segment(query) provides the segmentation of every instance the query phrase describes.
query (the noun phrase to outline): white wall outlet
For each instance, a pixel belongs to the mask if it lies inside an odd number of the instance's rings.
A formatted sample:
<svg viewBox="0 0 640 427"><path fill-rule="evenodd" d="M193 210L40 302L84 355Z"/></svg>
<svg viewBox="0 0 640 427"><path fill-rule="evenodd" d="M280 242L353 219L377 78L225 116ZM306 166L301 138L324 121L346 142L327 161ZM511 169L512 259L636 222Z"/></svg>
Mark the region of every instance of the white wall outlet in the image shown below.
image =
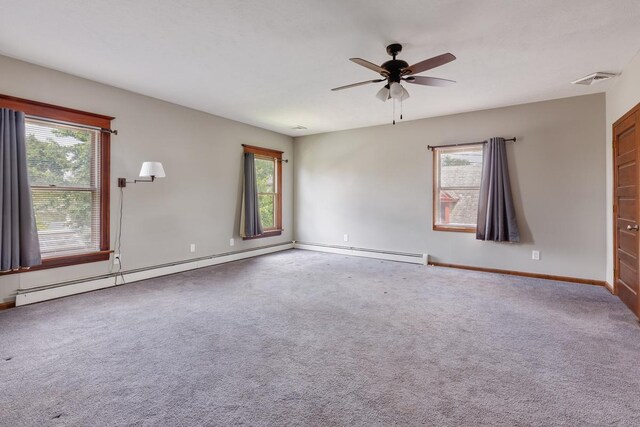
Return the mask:
<svg viewBox="0 0 640 427"><path fill-rule="evenodd" d="M114 259L113 263L117 265L119 265L121 261L121 255L119 254L114 254Z"/></svg>
<svg viewBox="0 0 640 427"><path fill-rule="evenodd" d="M349 236L348 234L344 234L343 238L344 242L348 242L349 240Z"/></svg>
<svg viewBox="0 0 640 427"><path fill-rule="evenodd" d="M196 251L196 247L195 243L191 243L190 246L190 251L191 253L195 253Z"/></svg>
<svg viewBox="0 0 640 427"><path fill-rule="evenodd" d="M230 238L229 240L229 244L230 246L234 246L235 244L235 240L234 238Z"/></svg>
<svg viewBox="0 0 640 427"><path fill-rule="evenodd" d="M537 250L533 250L532 253L532 260L540 260L540 251Z"/></svg>

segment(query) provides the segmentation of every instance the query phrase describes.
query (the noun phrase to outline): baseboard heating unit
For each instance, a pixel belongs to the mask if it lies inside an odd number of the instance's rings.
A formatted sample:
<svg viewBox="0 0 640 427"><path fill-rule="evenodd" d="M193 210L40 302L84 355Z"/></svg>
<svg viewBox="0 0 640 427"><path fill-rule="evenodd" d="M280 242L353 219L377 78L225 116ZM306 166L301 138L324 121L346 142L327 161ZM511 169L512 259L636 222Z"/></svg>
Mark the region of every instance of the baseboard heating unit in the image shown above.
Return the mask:
<svg viewBox="0 0 640 427"><path fill-rule="evenodd" d="M76 280L52 284L44 286L18 290L16 297L16 306L24 305L105 288L152 278L239 260L295 248L292 242L284 243L225 253L187 260L113 273Z"/></svg>
<svg viewBox="0 0 640 427"><path fill-rule="evenodd" d="M314 243L300 242L294 241L294 249L300 249L339 254L379 259L417 264L423 265L427 265L428 255L426 254L411 253L387 251L372 249L333 245Z"/></svg>

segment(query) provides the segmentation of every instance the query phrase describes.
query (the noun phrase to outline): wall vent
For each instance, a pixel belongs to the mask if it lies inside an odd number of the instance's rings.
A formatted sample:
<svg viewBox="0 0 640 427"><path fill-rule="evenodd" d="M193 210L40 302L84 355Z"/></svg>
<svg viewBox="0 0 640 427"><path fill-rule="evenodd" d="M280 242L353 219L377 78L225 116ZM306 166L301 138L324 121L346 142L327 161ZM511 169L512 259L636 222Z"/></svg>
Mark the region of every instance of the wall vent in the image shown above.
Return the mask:
<svg viewBox="0 0 640 427"><path fill-rule="evenodd" d="M592 85L599 82L610 79L618 75L614 73L602 72L597 72L581 78L571 82L573 84L588 85Z"/></svg>

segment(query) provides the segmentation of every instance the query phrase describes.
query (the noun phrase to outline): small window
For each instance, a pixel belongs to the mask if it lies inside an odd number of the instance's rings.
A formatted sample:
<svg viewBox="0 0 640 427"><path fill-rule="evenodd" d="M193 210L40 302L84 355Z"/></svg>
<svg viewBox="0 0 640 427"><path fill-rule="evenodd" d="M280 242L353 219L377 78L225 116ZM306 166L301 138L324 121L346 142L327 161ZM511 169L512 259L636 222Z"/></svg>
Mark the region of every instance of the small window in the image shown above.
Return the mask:
<svg viewBox="0 0 640 427"><path fill-rule="evenodd" d="M472 145L462 147L434 148L434 210L433 215L434 221L433 230L475 232L476 226L480 185L482 169L482 161L483 145Z"/></svg>
<svg viewBox="0 0 640 427"><path fill-rule="evenodd" d="M281 234L282 228L282 172L281 168L282 156L282 152L269 149L244 145L245 152L252 152L255 156L255 164L260 218L263 230L263 234L251 238L272 236Z"/></svg>
<svg viewBox="0 0 640 427"><path fill-rule="evenodd" d="M110 255L109 244L109 171L111 117L71 109L8 96L0 95L0 107L25 112L25 136L27 155L27 163L36 222L42 257L42 265L32 268L32 270L108 260Z"/></svg>

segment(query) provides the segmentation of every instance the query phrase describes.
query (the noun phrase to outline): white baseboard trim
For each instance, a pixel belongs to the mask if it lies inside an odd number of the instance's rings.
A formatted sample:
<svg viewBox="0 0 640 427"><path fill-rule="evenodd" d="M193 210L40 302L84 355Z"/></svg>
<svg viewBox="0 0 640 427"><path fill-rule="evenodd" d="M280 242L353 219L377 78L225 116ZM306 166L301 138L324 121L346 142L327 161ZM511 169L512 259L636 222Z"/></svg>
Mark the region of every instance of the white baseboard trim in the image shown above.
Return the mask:
<svg viewBox="0 0 640 427"><path fill-rule="evenodd" d="M362 257L394 261L410 263L423 265L427 265L428 255L424 254L405 253L352 247L302 242L294 242L294 248L298 249L339 254Z"/></svg>
<svg viewBox="0 0 640 427"><path fill-rule="evenodd" d="M108 278L91 279L87 281L51 287L51 288L40 289L32 291L28 290L20 291L16 296L15 306L20 306L76 294L105 288L115 286L115 282L113 277L106 277Z"/></svg>
<svg viewBox="0 0 640 427"><path fill-rule="evenodd" d="M20 306L44 301L119 285L177 273L258 256L270 253L287 250L295 248L293 243L286 243L222 254L190 260L122 272L122 275L113 274L54 284L31 289L19 290L16 299L15 305Z"/></svg>

